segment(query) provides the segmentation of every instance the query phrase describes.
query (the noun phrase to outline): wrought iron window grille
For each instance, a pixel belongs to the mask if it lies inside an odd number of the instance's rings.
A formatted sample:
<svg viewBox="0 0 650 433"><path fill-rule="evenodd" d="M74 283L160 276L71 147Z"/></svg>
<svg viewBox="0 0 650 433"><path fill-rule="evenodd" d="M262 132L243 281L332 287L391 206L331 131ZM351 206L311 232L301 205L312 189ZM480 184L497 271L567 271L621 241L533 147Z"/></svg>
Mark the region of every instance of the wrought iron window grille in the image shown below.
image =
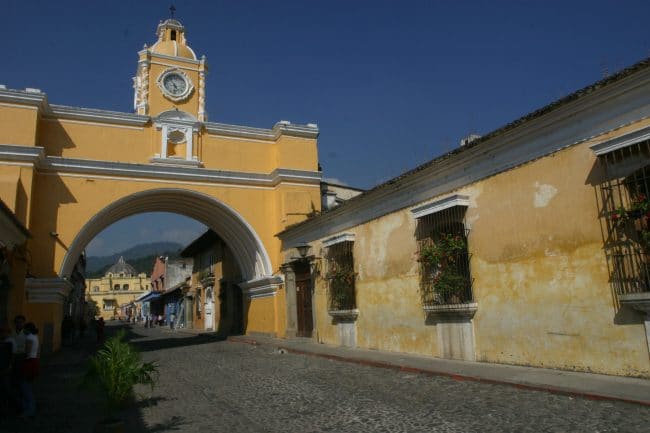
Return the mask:
<svg viewBox="0 0 650 433"><path fill-rule="evenodd" d="M327 252L326 258L327 266L326 278L328 281L328 302L329 310L333 311L352 310L356 308L356 295L355 288L356 274L354 270L353 248L354 242L350 241L345 241L329 246Z"/></svg>
<svg viewBox="0 0 650 433"><path fill-rule="evenodd" d="M600 156L599 160L605 179L597 188L598 207L603 230L604 247L609 269L611 285L617 301L620 296L635 293L650 292L650 141L646 140Z"/></svg>
<svg viewBox="0 0 650 433"><path fill-rule="evenodd" d="M417 253L420 271L420 288L423 306L428 307L443 305L465 304L473 302L472 279L470 271L470 260L471 256L468 251L467 238L470 230L464 226L465 206L455 206L418 218L416 232L416 236L418 248Z"/></svg>

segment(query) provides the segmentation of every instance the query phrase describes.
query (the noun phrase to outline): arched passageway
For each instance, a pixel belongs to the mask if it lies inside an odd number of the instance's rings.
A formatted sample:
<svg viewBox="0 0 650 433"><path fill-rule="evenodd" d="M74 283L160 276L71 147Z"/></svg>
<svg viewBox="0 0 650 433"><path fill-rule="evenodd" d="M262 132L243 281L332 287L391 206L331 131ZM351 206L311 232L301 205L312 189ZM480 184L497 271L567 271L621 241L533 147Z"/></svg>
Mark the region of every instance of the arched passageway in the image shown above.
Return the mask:
<svg viewBox="0 0 650 433"><path fill-rule="evenodd" d="M80 230L69 247L59 271L59 277L64 278L69 277L83 250L94 237L105 228L119 220L135 214L147 212L173 212L192 218L204 224L218 234L233 252L245 282L241 285L249 290L275 283L278 278L272 276L272 265L265 248L255 231L242 216L229 206L210 196L194 191L175 188L164 188L139 192L122 198L107 206L90 219Z"/></svg>

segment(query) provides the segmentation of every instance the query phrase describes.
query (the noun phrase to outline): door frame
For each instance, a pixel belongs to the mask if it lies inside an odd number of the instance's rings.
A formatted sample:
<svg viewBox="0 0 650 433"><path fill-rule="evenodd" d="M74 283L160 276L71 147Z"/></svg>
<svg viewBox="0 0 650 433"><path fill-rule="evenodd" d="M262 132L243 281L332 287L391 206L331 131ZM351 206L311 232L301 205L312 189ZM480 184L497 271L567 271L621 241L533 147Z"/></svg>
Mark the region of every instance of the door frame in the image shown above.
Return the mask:
<svg viewBox="0 0 650 433"><path fill-rule="evenodd" d="M315 285L315 257L312 256L305 258L296 259L282 265L281 268L285 277L285 288L286 294L285 298L286 306L286 326L285 337L290 338L297 337L299 333L298 326L298 311L296 285L296 276L308 274L312 309L312 326L311 339L317 339L317 323L316 310L317 306L316 299L314 295Z"/></svg>

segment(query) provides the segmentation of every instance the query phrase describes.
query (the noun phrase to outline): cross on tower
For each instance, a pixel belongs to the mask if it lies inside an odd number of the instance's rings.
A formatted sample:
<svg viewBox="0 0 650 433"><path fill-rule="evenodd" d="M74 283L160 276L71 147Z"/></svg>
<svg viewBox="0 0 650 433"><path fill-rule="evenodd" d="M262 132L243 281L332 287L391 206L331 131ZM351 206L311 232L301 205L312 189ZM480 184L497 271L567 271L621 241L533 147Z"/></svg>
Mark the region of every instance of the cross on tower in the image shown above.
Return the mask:
<svg viewBox="0 0 650 433"><path fill-rule="evenodd" d="M173 6L175 5L171 5L169 9L170 10L170 14L172 19L174 18L174 14L176 10L177 9Z"/></svg>

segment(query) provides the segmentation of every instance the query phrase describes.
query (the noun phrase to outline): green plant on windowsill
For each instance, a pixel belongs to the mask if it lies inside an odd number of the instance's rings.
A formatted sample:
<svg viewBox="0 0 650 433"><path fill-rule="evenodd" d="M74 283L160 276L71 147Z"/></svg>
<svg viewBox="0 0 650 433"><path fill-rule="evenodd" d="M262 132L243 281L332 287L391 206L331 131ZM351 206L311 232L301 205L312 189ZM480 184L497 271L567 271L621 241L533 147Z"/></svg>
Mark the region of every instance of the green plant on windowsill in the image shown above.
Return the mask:
<svg viewBox="0 0 650 433"><path fill-rule="evenodd" d="M467 246L464 236L442 233L438 239L422 247L419 254L419 261L423 262L434 269L440 266L455 263L459 255L466 250Z"/></svg>
<svg viewBox="0 0 650 433"><path fill-rule="evenodd" d="M650 200L642 193L636 193L631 195L627 208L622 205L620 206L611 213L611 220L615 223L622 223L631 220L641 219L645 220L650 218Z"/></svg>
<svg viewBox="0 0 650 433"><path fill-rule="evenodd" d="M419 254L419 259L424 265L425 278L430 279L431 289L423 291L423 299L425 304L443 304L463 302L467 286L467 279L459 270L459 261L467 250L467 243L463 236L456 234L443 233L434 241L422 247Z"/></svg>
<svg viewBox="0 0 650 433"><path fill-rule="evenodd" d="M329 281L330 299L330 309L335 310L345 310L354 308L355 303L354 288L354 283L357 275L353 269L345 268L339 268L330 270L326 277Z"/></svg>

